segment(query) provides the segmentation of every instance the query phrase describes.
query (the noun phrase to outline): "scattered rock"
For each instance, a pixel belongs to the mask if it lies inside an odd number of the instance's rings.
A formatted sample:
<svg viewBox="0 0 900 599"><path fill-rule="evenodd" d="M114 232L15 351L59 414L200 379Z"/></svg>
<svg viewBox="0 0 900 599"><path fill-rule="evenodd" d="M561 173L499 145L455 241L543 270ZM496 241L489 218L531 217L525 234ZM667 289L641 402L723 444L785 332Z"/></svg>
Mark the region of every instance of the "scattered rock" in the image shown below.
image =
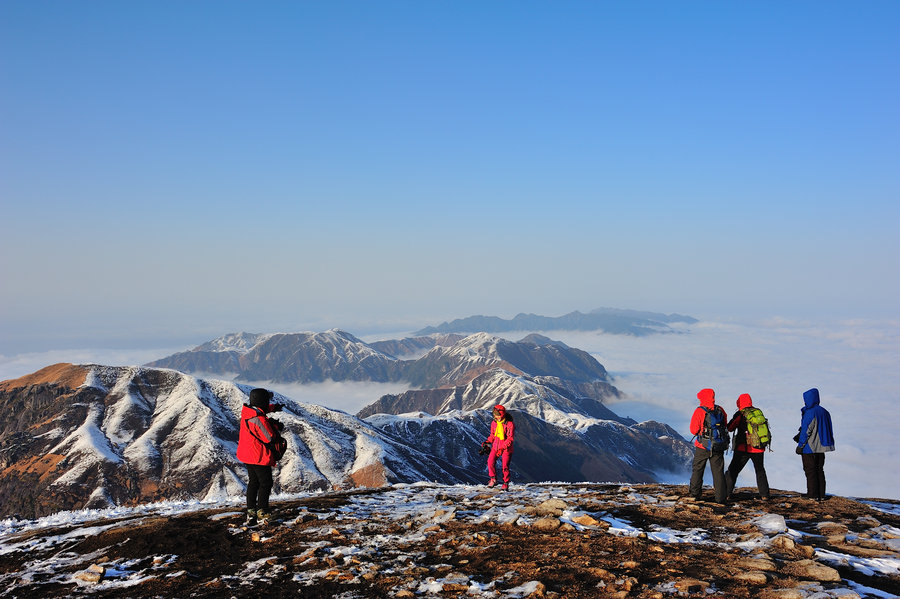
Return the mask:
<svg viewBox="0 0 900 599"><path fill-rule="evenodd" d="M797 589L773 589L763 591L759 594L760 599L803 599L807 596L805 593Z"/></svg>
<svg viewBox="0 0 900 599"><path fill-rule="evenodd" d="M687 593L694 593L705 592L709 586L709 582L702 581L695 579L688 578L675 581L674 586L680 591Z"/></svg>
<svg viewBox="0 0 900 599"><path fill-rule="evenodd" d="M740 558L731 565L741 570L752 570L768 572L776 571L777 567L774 562L767 558Z"/></svg>
<svg viewBox="0 0 900 599"><path fill-rule="evenodd" d="M790 551L794 549L796 544L793 539L789 535L781 534L771 539L771 543L772 547L786 551Z"/></svg>
<svg viewBox="0 0 900 599"><path fill-rule="evenodd" d="M807 559L791 563L785 566L784 571L799 578L824 582L836 582L841 580L839 572L835 569L812 560Z"/></svg>
<svg viewBox="0 0 900 599"><path fill-rule="evenodd" d="M599 526L601 522L589 515L585 514L571 519L572 521L580 525L585 526L589 526L594 527ZM608 528L610 524L606 523Z"/></svg>
<svg viewBox="0 0 900 599"><path fill-rule="evenodd" d="M561 522L558 518L554 517L544 517L531 524L532 528L543 531L552 531L557 529L561 527Z"/></svg>
<svg viewBox="0 0 900 599"><path fill-rule="evenodd" d="M767 576L764 572L758 571L746 571L737 573L733 577L733 579L750 584L761 586L767 584L768 580Z"/></svg>
<svg viewBox="0 0 900 599"><path fill-rule="evenodd" d="M91 564L86 570L75 573L73 576L78 580L89 583L99 583L104 578L106 571L105 567L95 564Z"/></svg>
<svg viewBox="0 0 900 599"><path fill-rule="evenodd" d="M845 525L840 523L829 521L819 522L816 526L817 529L822 535L827 537L847 534L849 532L849 528Z"/></svg>
<svg viewBox="0 0 900 599"><path fill-rule="evenodd" d="M882 523L877 519L871 516L861 516L856 519L856 523L871 528L875 528L880 527Z"/></svg>
<svg viewBox="0 0 900 599"><path fill-rule="evenodd" d="M535 508L537 514L547 516L561 516L564 510L568 509L568 504L562 500L556 499L551 499L543 502Z"/></svg>

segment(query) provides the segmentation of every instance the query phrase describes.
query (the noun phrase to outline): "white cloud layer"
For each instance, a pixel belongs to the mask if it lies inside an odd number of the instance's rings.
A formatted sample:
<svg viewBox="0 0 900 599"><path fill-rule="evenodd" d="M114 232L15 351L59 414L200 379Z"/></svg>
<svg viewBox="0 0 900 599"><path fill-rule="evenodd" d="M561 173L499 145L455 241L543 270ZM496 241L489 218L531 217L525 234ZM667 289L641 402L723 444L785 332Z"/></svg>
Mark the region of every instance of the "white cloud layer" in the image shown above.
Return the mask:
<svg viewBox="0 0 900 599"><path fill-rule="evenodd" d="M681 333L640 337L564 331L544 334L590 352L605 366L627 398L609 405L617 413L640 420L655 419L670 424L688 438L688 420L697 403L696 392L703 387L714 387L718 401L732 415L738 395L748 392L770 420L774 436L773 451L766 454L766 466L771 487L790 490L805 490L805 479L791 439L799 426L803 392L812 386L820 389L823 405L832 413L838 450L827 455L825 469L829 493L861 497L900 498L900 479L893 475L897 467L895 432L896 401L900 394L900 321L855 320L830 323L772 319L754 322L707 321L681 329ZM56 362L137 365L179 351L183 348L148 350L70 350L8 356L0 356L0 380L19 377ZM295 399L353 413L384 394L404 391L403 384L325 383L310 385L278 385L259 383ZM748 463L738 481L738 486L756 485L752 465ZM514 341L525 336L526 332L505 335Z"/></svg>
<svg viewBox="0 0 900 599"><path fill-rule="evenodd" d="M736 398L747 392L770 419L774 437L772 452L766 453L766 467L771 487L805 491L805 480L792 438L799 426L803 392L812 387L819 388L823 405L833 414L837 451L827 454L825 470L829 493L853 496L900 498L900 479L893 474L897 468L895 419L897 399L900 395L900 321L853 320L834 323L802 322L773 319L754 323L704 322L683 329L686 334L659 335L641 338L591 333L555 332L547 335L594 354L613 376L615 385L629 396L627 400L609 404L615 412L641 420L651 418L667 422L687 438L689 417L698 404L695 393L706 386L715 389L718 402L732 415L736 410ZM739 477L738 486L755 486L753 464L748 464Z"/></svg>

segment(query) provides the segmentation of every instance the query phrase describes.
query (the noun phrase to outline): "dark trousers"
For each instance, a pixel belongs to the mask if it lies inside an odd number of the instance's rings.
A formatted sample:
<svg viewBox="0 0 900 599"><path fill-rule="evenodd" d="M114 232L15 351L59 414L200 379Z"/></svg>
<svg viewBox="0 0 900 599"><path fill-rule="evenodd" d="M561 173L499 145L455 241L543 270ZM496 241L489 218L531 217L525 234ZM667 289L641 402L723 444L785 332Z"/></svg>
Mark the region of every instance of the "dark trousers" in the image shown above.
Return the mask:
<svg viewBox="0 0 900 599"><path fill-rule="evenodd" d="M245 464L248 472L247 499L247 506L248 510L256 510L258 509L268 511L269 507L269 498L273 484L273 471L271 466L265 466L249 464Z"/></svg>
<svg viewBox="0 0 900 599"><path fill-rule="evenodd" d="M813 499L825 499L826 483L824 471L825 453L801 453L803 467L806 478L807 488L807 497Z"/></svg>
<svg viewBox="0 0 900 599"><path fill-rule="evenodd" d="M769 497L769 486L764 465L764 453L754 453L742 451L734 451L732 459L725 474L727 489L727 496L730 497L733 492L738 476L741 471L748 462L752 460L755 471L758 492L761 498L766 499Z"/></svg>
<svg viewBox="0 0 900 599"><path fill-rule="evenodd" d="M715 497L715 501L722 503L726 501L727 493L724 470L724 452L714 452L703 448L699 448L695 446L689 494L697 499L701 498L703 485L703 477L707 461L709 462L712 474Z"/></svg>

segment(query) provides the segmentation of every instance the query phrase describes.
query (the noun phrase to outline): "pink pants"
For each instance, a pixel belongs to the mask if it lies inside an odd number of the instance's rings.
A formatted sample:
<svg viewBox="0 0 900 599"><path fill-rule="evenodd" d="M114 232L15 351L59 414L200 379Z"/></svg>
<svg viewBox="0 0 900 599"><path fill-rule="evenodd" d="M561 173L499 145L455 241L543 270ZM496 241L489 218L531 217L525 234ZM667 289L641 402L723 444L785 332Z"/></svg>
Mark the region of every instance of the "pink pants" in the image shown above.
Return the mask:
<svg viewBox="0 0 900 599"><path fill-rule="evenodd" d="M489 477L495 479L496 477L496 459L501 458L502 465L503 483L510 483L510 474L509 465L511 457L511 451L500 451L497 447L493 447L489 455L487 464Z"/></svg>

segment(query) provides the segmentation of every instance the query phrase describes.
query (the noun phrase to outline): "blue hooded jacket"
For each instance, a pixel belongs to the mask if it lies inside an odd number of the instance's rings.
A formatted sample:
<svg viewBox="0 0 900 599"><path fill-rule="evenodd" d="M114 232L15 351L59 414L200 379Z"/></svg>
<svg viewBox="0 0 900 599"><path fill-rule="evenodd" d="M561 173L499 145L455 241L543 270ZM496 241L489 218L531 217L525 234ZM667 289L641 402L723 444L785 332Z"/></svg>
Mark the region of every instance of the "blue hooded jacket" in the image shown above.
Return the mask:
<svg viewBox="0 0 900 599"><path fill-rule="evenodd" d="M831 418L829 412L819 404L819 391L815 387L803 393L804 406L801 410L802 416L798 440L798 445L804 453L822 453L835 450L835 445Z"/></svg>

